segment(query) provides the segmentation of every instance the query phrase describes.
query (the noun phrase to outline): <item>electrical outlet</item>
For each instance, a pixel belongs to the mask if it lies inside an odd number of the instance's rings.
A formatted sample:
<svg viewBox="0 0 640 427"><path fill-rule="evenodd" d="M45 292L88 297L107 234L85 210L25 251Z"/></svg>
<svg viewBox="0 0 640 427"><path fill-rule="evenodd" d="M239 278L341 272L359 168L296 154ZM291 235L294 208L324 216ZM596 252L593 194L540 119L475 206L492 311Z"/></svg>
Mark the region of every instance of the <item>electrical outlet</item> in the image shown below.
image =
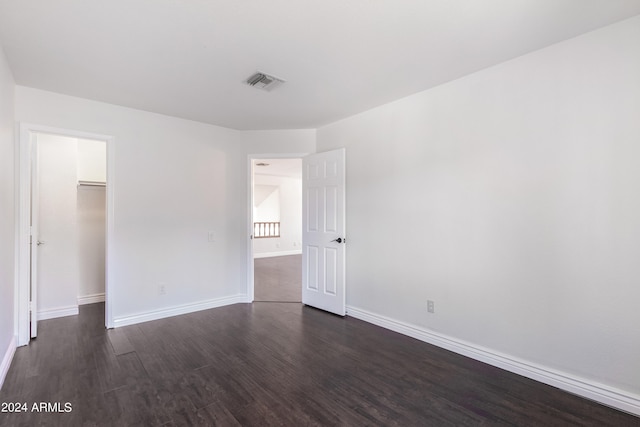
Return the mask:
<svg viewBox="0 0 640 427"><path fill-rule="evenodd" d="M434 301L430 300L428 300L427 303L427 311L430 313L435 313L434 306Z"/></svg>
<svg viewBox="0 0 640 427"><path fill-rule="evenodd" d="M161 284L158 285L158 294L161 295L166 295L166 284L161 283Z"/></svg>
<svg viewBox="0 0 640 427"><path fill-rule="evenodd" d="M209 231L208 234L208 242L215 242L216 240L216 236L214 231Z"/></svg>

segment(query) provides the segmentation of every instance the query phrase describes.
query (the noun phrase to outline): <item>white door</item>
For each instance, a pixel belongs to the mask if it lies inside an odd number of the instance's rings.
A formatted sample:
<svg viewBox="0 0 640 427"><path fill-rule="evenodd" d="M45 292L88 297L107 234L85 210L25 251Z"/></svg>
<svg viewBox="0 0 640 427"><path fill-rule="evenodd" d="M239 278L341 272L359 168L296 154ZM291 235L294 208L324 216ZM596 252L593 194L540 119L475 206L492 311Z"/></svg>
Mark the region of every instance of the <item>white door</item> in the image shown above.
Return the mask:
<svg viewBox="0 0 640 427"><path fill-rule="evenodd" d="M303 159L303 266L302 303L343 316L346 312L345 307L345 149L309 155Z"/></svg>

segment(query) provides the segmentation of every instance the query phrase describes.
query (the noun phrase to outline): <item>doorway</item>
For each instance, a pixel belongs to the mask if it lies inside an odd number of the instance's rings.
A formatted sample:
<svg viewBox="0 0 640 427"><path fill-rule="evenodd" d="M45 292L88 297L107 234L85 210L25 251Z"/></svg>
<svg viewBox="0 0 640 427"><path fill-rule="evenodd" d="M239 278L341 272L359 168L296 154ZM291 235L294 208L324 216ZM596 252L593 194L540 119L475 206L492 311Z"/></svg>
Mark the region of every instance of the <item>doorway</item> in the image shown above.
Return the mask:
<svg viewBox="0 0 640 427"><path fill-rule="evenodd" d="M279 302L302 303L302 162L300 157L290 158L259 157L251 159L251 231L250 268L253 302Z"/></svg>
<svg viewBox="0 0 640 427"><path fill-rule="evenodd" d="M113 164L109 160L110 145L113 141L113 137L34 125L22 124L20 135L19 225L20 229L19 249L19 270L16 297L18 301L18 345L26 345L32 337L37 336L37 321L41 320L77 314L79 305L105 301L105 326L109 327L110 313L108 286L108 245L111 228L109 210L113 196L109 185Z"/></svg>

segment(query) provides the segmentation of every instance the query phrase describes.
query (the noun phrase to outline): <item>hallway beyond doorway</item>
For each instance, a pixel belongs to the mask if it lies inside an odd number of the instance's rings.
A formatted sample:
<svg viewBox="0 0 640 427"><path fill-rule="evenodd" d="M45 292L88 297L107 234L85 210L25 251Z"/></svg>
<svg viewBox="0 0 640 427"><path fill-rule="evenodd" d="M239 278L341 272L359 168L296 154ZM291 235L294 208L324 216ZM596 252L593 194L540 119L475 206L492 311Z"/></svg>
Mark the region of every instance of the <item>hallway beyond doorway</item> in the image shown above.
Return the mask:
<svg viewBox="0 0 640 427"><path fill-rule="evenodd" d="M264 258L258 258L254 260L254 289L255 295L254 300L261 302L301 302L302 255L289 255Z"/></svg>

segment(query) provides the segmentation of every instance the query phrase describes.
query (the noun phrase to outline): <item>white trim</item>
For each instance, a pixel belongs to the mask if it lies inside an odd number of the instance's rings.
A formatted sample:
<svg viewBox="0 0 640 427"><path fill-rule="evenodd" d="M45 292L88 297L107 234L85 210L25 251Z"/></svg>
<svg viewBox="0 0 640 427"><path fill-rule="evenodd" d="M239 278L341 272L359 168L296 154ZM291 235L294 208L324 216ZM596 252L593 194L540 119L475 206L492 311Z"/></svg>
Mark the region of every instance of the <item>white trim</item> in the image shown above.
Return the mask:
<svg viewBox="0 0 640 427"><path fill-rule="evenodd" d="M254 253L254 259L261 258L265 258L282 256L293 255L297 255L302 254L302 250L301 249L299 250L294 250L275 252L258 253Z"/></svg>
<svg viewBox="0 0 640 427"><path fill-rule="evenodd" d="M114 327L120 327L180 315L239 303L250 303L246 294L235 295L235 296L219 298L201 302L181 305L163 309L114 318Z"/></svg>
<svg viewBox="0 0 640 427"><path fill-rule="evenodd" d="M78 305L82 305L96 303L104 302L105 300L105 293L99 293L95 294L92 294L83 296L79 296L77 297L77 301Z"/></svg>
<svg viewBox="0 0 640 427"><path fill-rule="evenodd" d="M635 415L640 415L640 396L632 393L602 384L567 373L552 369L482 347L413 325L351 306L347 306L347 315L414 338L523 376L561 389Z"/></svg>
<svg viewBox="0 0 640 427"><path fill-rule="evenodd" d="M22 246L20 242L21 236L21 230L19 221L21 209L20 202L20 179L21 175L20 166L21 162L20 153L20 141L21 135L19 122L14 123L14 217L14 285L14 334L17 346L20 340L18 339L20 330L21 299L20 295L21 273L21 264L20 259Z"/></svg>
<svg viewBox="0 0 640 427"><path fill-rule="evenodd" d="M51 309L37 311L37 317L38 321L63 317L78 315L79 313L79 309L77 305L74 306L62 307Z"/></svg>
<svg viewBox="0 0 640 427"><path fill-rule="evenodd" d="M106 141L106 156L107 154L106 164L107 168L106 173L106 233L105 268L105 324L106 328L113 328L113 291L115 288L112 283L114 275L110 273L116 268L110 260L115 260L114 251L114 241L115 229L114 225L115 217L115 170L115 137L109 137Z"/></svg>
<svg viewBox="0 0 640 427"><path fill-rule="evenodd" d="M248 172L247 205L248 212L247 221L247 237L249 235L247 247L247 281L246 292L250 302L253 302L255 294L254 283L255 280L254 275L254 243L253 235L255 231L253 214L254 209L253 204L253 190L254 184L253 161L254 158L249 154L247 157Z"/></svg>
<svg viewBox="0 0 640 427"><path fill-rule="evenodd" d="M30 193L31 179L31 164L29 126L25 124L20 124L20 132L18 148L18 178L16 182L16 192L18 196L17 235L17 247L18 269L16 273L16 288L15 292L16 306L18 346L28 345L30 338L30 262L30 255L29 246L31 197Z"/></svg>
<svg viewBox="0 0 640 427"><path fill-rule="evenodd" d="M105 290L105 323L106 327L112 327L112 312L110 292L111 287L110 280L112 267L107 260L112 258L113 247L114 217L114 185L115 157L114 148L116 139L112 136L74 130L58 128L21 122L19 126L17 161L18 168L16 184L17 210L17 236L16 240L17 252L16 286L15 293L17 346L28 345L30 338L29 313L30 285L30 267L29 244L31 199L30 201L31 173L31 150L30 133L42 133L60 135L75 138L99 140L106 142L107 157L107 187L106 194L107 214Z"/></svg>
<svg viewBox="0 0 640 427"><path fill-rule="evenodd" d="M14 355L16 350L16 345L17 341L15 336L13 336L6 351L5 350L4 356L0 365L0 390L1 390L5 379L8 372Z"/></svg>

